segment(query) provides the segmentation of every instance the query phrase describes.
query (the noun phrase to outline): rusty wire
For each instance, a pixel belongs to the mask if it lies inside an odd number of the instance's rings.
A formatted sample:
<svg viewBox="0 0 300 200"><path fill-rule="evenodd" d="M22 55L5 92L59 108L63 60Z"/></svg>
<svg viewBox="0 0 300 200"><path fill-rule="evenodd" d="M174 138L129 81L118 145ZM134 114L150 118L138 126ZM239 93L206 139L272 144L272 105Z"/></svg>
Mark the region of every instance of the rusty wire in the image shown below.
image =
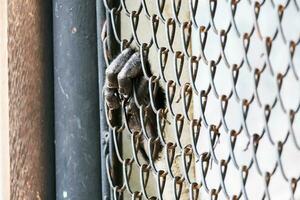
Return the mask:
<svg viewBox="0 0 300 200"><path fill-rule="evenodd" d="M106 166L110 184L115 199L119 199L125 191L134 199L162 199L165 187L173 187L174 195L173 199L181 199L183 187L188 187L190 199L200 199L201 193L206 193L210 199L248 199L247 182L251 171L255 170L264 182L263 192L257 195L257 199L272 199L269 189L269 185L275 173L280 173L283 182L289 185L289 198L293 200L300 178L300 174L288 177L282 153L287 145L292 145L300 153L300 130L295 128L295 118L299 118L300 97L296 95L288 97L296 99L298 103L292 108L286 104L283 98L283 84L293 79L297 86L300 86L300 67L295 62L296 52L299 46L300 34L298 29L298 38L289 38L283 26L283 20L289 9L294 9L299 15L300 7L296 0L283 1L281 5L274 0L255 1L251 0L227 0L230 19L227 28L220 29L215 18L217 12L223 12L217 9L219 1L215 0L209 0L206 9L210 15L207 24L198 23L198 7L203 1L197 0L177 1L171 0L172 17L166 17L164 12L166 0L149 1L143 0L136 0L136 10L128 8L126 0L121 0L118 7L111 7L107 1L103 0L106 10L110 15L112 22L123 13L130 22L130 30L120 30L130 32L130 37L122 38L112 23L113 35L102 37L107 67L111 61L107 40L108 37L113 37L118 41L121 50L131 45L137 47L143 57L148 54L150 49L154 49L157 53L158 64L154 66L159 73L148 78L144 63L142 63L143 72L149 83L150 105L156 114L158 127L158 138L149 138L145 128L139 133L131 133L131 141L132 157L126 158L120 153L118 135L128 128L126 117L121 127L114 127L107 116L110 127L118 160L123 170L123 185L116 185L112 173L108 156ZM166 162L167 170L160 169L151 157L149 163L140 160L138 145L142 139L143 135L149 147L149 154L152 155L153 145L160 141L164 147L162 157ZM275 139L270 129L272 113L276 106L280 109L288 124L288 130L282 139ZM259 162L257 150L263 148L262 139L267 139L268 144L272 145L277 157L272 169L267 171L263 169ZM273 44L279 41L286 47L281 50L288 54L288 61L284 70L280 71L276 70L271 57ZM242 32L239 27L236 16L241 2L246 2L252 14L248 16L252 21L252 26L248 32ZM261 98L262 79L265 74L271 75L275 83L276 94L271 102L265 103ZM273 10L276 17L271 19L276 26L272 34L265 35L260 24L260 18L267 3ZM239 63L232 63L227 55L227 43L232 36L242 45L242 56ZM224 94L219 91L216 85L216 75L221 67L226 67L231 73L227 81L232 85L230 91ZM252 82L253 90L247 99L243 97L238 93L239 75L242 70L246 70L250 74L247 78ZM240 192L230 193L227 188L227 169L231 164L240 175ZM247 144L245 151L251 151L251 158L247 164L240 164L236 156L236 142L243 136L247 137ZM264 124L261 130L256 132L251 131L247 121L249 110L256 105L261 112L256 114L262 118ZM263 46L264 52L262 65L258 66L251 63L249 50L253 40ZM159 82L164 86L166 97L166 109L157 109L153 97L154 86ZM228 125L227 115L230 111L229 106L230 102L235 102L240 112L240 125L234 129ZM140 38L138 33L139 19L142 17L146 18L152 26L148 28L152 35L148 42L143 42ZM218 123L212 123L207 117L213 114L206 112L206 107L213 97L217 101L219 109L219 119ZM211 59L207 56L209 35L216 35L219 52L215 59ZM209 83L206 89L200 89L196 81L199 77L199 69L204 66L209 72ZM219 173L214 175L219 181L219 187L211 188L207 182L207 177L212 165L217 165ZM130 183L133 165L139 167L139 180L141 189L135 192ZM172 171L176 152L180 152L182 168L180 177ZM167 140L164 133L165 127L168 123L174 126L174 133L175 143ZM196 32L199 38L199 55L191 52L192 35ZM156 188L156 195L149 196L147 187L150 175L155 179ZM180 10L183 4L188 4L190 19L184 22L180 17ZM168 60L173 60L174 79L170 79L166 76L165 71ZM206 134L205 140L208 146L207 151L201 152L199 145L200 134ZM217 157L215 150L217 147L227 149L229 153L226 159ZM191 177L190 173L192 162L196 162L199 173L198 178ZM179 34L181 39L181 50L174 49L175 34ZM198 116L191 114L192 105L194 101L199 101ZM144 122L144 109L135 98L136 102L140 109L140 121ZM152 14L148 9L150 3L156 5L156 13ZM182 80L182 71L188 71L189 81ZM181 139L187 135L191 138L189 144L183 144ZM174 111L174 105L179 102L182 106L181 112ZM183 133L184 122L190 125L189 133ZM158 26L163 26L166 34L158 35ZM168 45L162 46L157 37L163 37ZM174 184L170 186L166 186L166 179L172 180ZM181 99L177 101L175 93L179 91ZM300 156L294 158L296 162L300 162ZM225 139L226 145L220 141ZM293 142L287 144L288 139ZM288 20L300 20L300 18Z"/></svg>

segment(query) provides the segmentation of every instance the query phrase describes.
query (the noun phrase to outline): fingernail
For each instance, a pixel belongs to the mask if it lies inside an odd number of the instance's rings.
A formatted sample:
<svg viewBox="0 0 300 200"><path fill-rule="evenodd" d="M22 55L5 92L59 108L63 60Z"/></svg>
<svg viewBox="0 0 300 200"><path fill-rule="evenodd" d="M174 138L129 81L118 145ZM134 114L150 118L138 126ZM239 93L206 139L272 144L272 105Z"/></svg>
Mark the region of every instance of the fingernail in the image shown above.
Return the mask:
<svg viewBox="0 0 300 200"><path fill-rule="evenodd" d="M125 91L123 88L119 88L119 93L123 94Z"/></svg>

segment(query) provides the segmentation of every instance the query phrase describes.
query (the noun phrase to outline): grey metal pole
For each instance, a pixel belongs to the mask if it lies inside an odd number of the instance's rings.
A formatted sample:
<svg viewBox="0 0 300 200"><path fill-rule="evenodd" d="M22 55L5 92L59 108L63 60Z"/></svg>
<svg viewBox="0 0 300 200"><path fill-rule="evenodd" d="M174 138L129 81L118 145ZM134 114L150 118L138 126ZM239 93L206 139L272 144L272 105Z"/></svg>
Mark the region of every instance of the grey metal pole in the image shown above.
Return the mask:
<svg viewBox="0 0 300 200"><path fill-rule="evenodd" d="M56 157L56 184L57 192L56 196L58 200L65 199L80 199L97 200L101 199L100 155L99 116L99 97L97 59L96 15L96 1L92 0L53 0L54 46L54 71L55 93L55 123Z"/></svg>

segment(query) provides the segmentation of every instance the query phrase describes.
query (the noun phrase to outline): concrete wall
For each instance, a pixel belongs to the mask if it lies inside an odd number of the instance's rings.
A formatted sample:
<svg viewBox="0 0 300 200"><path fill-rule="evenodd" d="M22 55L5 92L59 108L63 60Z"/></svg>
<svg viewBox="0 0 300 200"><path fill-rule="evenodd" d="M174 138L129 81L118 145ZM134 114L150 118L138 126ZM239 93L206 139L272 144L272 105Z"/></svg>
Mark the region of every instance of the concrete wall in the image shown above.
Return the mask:
<svg viewBox="0 0 300 200"><path fill-rule="evenodd" d="M8 73L7 42L7 0L1 0L0 3L0 200L9 199L9 145L8 147L9 141L9 133L8 129L9 125L8 102Z"/></svg>

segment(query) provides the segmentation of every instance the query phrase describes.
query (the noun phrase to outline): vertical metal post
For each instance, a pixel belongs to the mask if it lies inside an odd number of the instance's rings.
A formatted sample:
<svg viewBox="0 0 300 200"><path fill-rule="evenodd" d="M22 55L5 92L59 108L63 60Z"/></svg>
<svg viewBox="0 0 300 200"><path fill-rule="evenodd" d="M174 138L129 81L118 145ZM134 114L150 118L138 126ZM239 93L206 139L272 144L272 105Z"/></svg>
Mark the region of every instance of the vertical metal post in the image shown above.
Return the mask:
<svg viewBox="0 0 300 200"><path fill-rule="evenodd" d="M98 38L98 68L99 76L100 100L100 120L101 142L101 152L102 192L103 198L106 199L113 198L112 191L108 183L105 164L106 162L106 157L109 156L109 158L112 170L112 177L115 185L122 186L122 169L116 155L115 148L112 136L112 130L108 127L106 119L105 111L105 107L104 100L102 94L102 89L104 85L105 77L105 70L106 64L104 60L104 54L102 41L101 34L104 22L106 21L107 30L107 37L108 49L111 59L117 56L120 51L120 46L116 40L115 41L114 34L112 28L112 23L114 23L117 32L120 33L120 18L118 17L114 18L118 21L110 21L112 20L110 16L111 14L109 10L106 10L103 4L103 0L97 0L97 16ZM114 114L114 126L120 126L121 122L121 110L115 110L113 116ZM117 8L120 4L119 0L108 0L107 3L110 8ZM120 134L118 138L119 143L118 147L121 152L122 148L122 137Z"/></svg>
<svg viewBox="0 0 300 200"><path fill-rule="evenodd" d="M53 0L54 24L54 66L55 96L55 122L56 144L56 167L57 199L82 199L97 200L101 199L101 193L100 158L99 154L100 150L99 126L99 97L97 59L96 13L96 1L90 0L74 0L70 1L60 0Z"/></svg>
<svg viewBox="0 0 300 200"><path fill-rule="evenodd" d="M123 176L122 171L122 167L117 158L115 148L118 148L121 154L122 154L122 136L123 135L119 134L117 139L118 143L117 147L115 147L115 143L113 141L113 133L111 129L109 131L109 153L112 170L112 177L116 186L122 186L123 181L122 178ZM107 25L108 47L112 58L115 58L120 52L120 46L115 37L113 31L112 24L113 22L117 33L120 35L121 31L120 24L120 17L118 17L114 16L116 21L112 21L112 19L109 12L107 11L106 13ZM122 109L118 109L114 111L113 112L113 116L114 120L112 125L116 127L120 127L122 123L121 110ZM116 8L120 5L120 1L118 0L110 0L108 5L112 8ZM121 199L123 198L122 196Z"/></svg>
<svg viewBox="0 0 300 200"><path fill-rule="evenodd" d="M108 181L106 170L106 157L108 154L108 126L106 122L105 114L104 101L102 93L102 89L104 84L105 78L105 68L106 64L104 59L104 55L101 37L102 28L105 22L106 18L106 13L104 5L102 0L97 0L96 4L97 8L97 34L98 56L98 73L99 93L99 97L100 119L100 144L101 166L101 182L102 200L106 200L110 199L110 187Z"/></svg>

